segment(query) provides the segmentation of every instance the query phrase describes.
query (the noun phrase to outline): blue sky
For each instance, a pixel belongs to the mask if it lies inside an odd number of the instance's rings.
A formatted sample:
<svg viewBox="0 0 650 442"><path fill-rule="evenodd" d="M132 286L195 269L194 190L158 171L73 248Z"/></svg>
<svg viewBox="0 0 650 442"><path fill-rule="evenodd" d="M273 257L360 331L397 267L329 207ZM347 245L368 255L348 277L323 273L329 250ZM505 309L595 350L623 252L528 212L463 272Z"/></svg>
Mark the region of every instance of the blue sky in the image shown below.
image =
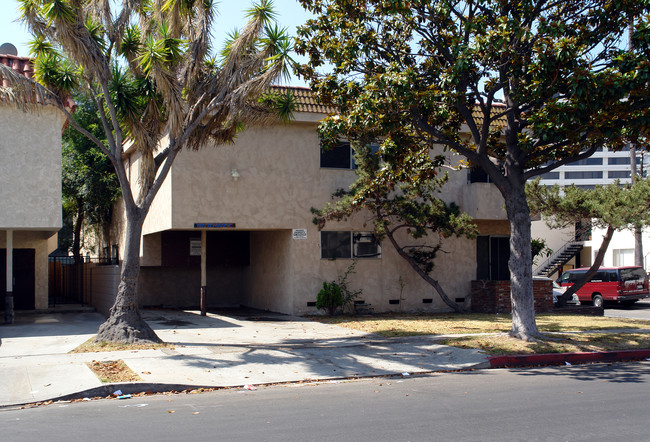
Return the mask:
<svg viewBox="0 0 650 442"><path fill-rule="evenodd" d="M220 0L217 5L218 14L213 29L213 41L216 48L221 48L227 34L236 28L241 28L245 23L245 11L253 3L249 0L238 1L226 0ZM9 42L16 46L20 56L29 56L28 44L32 37L21 24L15 21L19 17L18 2L14 0L2 0L2 15L0 19L0 44ZM281 26L286 27L291 35L295 37L295 28L303 23L309 18L309 14L305 11L296 0L273 0L278 16L278 21ZM289 84L296 86L305 86L305 82L294 77Z"/></svg>

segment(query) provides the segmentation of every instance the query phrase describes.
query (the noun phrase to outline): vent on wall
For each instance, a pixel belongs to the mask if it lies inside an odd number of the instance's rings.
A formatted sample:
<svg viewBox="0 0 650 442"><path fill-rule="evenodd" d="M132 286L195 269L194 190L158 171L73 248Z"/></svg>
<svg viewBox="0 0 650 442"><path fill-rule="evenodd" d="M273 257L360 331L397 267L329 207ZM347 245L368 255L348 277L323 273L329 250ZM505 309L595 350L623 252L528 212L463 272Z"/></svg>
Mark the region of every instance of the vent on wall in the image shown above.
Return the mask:
<svg viewBox="0 0 650 442"><path fill-rule="evenodd" d="M465 298L455 298L455 302L460 303L461 303L465 302Z"/></svg>
<svg viewBox="0 0 650 442"><path fill-rule="evenodd" d="M422 298L422 303L429 304L430 304L434 301L433 300L432 298L424 298L423 300Z"/></svg>
<svg viewBox="0 0 650 442"><path fill-rule="evenodd" d="M391 299L390 301L389 299L389 304L400 304L400 300L398 299Z"/></svg>
<svg viewBox="0 0 650 442"><path fill-rule="evenodd" d="M314 307L316 306L316 302L307 302L307 306L310 307Z"/></svg>

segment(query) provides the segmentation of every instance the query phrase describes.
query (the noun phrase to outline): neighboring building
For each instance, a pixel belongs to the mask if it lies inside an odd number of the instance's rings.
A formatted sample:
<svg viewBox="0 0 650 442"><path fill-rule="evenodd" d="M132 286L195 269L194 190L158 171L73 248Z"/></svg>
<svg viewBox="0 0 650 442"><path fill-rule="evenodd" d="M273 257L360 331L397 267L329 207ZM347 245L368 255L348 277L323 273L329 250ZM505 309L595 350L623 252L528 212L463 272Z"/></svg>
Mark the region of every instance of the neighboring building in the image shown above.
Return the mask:
<svg viewBox="0 0 650 442"><path fill-rule="evenodd" d="M618 180L622 183L629 183L631 180L631 161L629 147L623 149L619 151L612 151L605 148L600 148L591 157L572 163L561 166L558 168L541 176L540 183L546 185L556 185L564 186L573 184L578 187L587 188L592 188L596 185L604 185L612 183ZM641 152L637 152L637 167L641 166L644 162L644 156ZM643 171L647 168L642 167Z"/></svg>
<svg viewBox="0 0 650 442"><path fill-rule="evenodd" d="M0 281L3 298L6 291L12 292L15 310L48 308L48 254L57 248L57 233L62 225L61 200L61 135L65 120L63 113L52 105L38 103L36 110L26 112L0 100L0 177ZM0 54L0 63L12 68L30 79L33 71L30 59L10 54ZM0 304L0 308L4 308L4 299ZM8 87L8 83L3 83L2 87Z"/></svg>
<svg viewBox="0 0 650 442"><path fill-rule="evenodd" d="M425 283L393 249L390 244L378 244L371 235L363 213L344 223L328 223L323 233L312 223L311 207L321 208L337 189L348 187L356 178L349 145L343 144L333 151L321 152L317 130L318 121L327 115L328 109L315 103L308 88L292 88L299 101L294 122L267 127L250 127L238 136L234 144L180 153L153 204L144 225L142 241L139 298L141 306L195 307L199 304L201 231L207 231L208 307L244 306L293 314L315 313L316 296L324 281L337 279L357 259L356 273L351 278L352 288L364 290L359 300L371 305L374 311L440 311L448 309L431 286ZM503 200L495 185L483 182L469 183L466 171L452 172L442 195L447 202L454 201L476 219L481 235L479 241L464 239L447 239L433 272L451 298L462 304L470 298L471 280L498 275L508 263L499 259L498 247L510 235ZM124 240L123 219L114 221L111 236L104 244L106 252L117 256ZM139 159L137 153L127 151L126 161L132 184L137 182ZM93 299L99 310L106 312L111 303L93 294ZM455 165L459 158L449 158Z"/></svg>
<svg viewBox="0 0 650 442"><path fill-rule="evenodd" d="M612 184L618 179L622 184L631 183L631 160L629 146L619 151L613 151L601 147L592 157L562 166L541 176L540 183L546 185L574 185L585 188L592 188L596 185ZM559 271L579 267L587 267L592 264L599 249L605 229L576 226L563 229L549 229L543 220L533 221L532 230L532 238L544 238L549 248L559 254L564 253L564 258L555 260L555 266L559 265ZM624 230L614 234L604 258L602 266L634 265L634 236L632 231ZM644 263L646 271L650 271L650 232L645 228L643 236ZM647 176L647 171L650 160L648 153L638 150L636 162L643 176ZM539 257L533 268L541 274L541 266L548 260ZM551 277L557 277L559 273L554 273Z"/></svg>

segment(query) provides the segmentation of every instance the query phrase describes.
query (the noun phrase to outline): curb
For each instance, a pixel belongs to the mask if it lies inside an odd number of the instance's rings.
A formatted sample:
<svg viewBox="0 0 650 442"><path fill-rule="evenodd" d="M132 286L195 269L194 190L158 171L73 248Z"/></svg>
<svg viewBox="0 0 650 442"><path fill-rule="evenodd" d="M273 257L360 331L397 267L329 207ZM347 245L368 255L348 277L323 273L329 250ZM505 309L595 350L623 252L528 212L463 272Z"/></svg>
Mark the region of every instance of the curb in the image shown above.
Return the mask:
<svg viewBox="0 0 650 442"><path fill-rule="evenodd" d="M529 366L550 365L577 364L581 364L599 362L612 362L641 360L650 358L650 350L622 350L620 351L592 352L566 353L557 353L526 355L509 355L489 357L488 360L491 368L500 368Z"/></svg>

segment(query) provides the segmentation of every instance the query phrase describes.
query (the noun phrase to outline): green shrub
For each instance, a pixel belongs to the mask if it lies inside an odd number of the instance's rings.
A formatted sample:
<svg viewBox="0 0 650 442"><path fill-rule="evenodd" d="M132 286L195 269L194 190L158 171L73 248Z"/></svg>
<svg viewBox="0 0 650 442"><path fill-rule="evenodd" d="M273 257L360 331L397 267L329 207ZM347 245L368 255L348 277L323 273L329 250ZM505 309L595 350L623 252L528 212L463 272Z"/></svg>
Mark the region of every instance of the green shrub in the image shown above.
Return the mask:
<svg viewBox="0 0 650 442"><path fill-rule="evenodd" d="M330 315L334 315L339 307L343 306L343 296L341 288L337 282L331 281L333 282L323 282L323 288L319 292L317 296L316 305L318 309L328 310Z"/></svg>

